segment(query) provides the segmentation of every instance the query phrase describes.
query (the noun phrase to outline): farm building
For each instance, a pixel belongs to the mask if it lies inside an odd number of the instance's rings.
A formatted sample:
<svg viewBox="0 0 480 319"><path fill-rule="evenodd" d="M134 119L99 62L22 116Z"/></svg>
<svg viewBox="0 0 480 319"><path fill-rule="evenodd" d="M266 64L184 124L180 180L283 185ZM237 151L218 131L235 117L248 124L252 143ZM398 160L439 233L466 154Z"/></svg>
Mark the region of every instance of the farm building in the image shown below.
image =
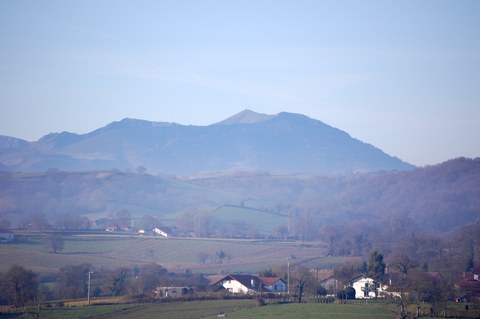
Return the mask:
<svg viewBox="0 0 480 319"><path fill-rule="evenodd" d="M13 242L14 240L14 233L10 231L6 230L2 230L4 231L0 231L0 242L4 243Z"/></svg>
<svg viewBox="0 0 480 319"><path fill-rule="evenodd" d="M476 262L471 272L464 272L456 279L455 284L456 292L457 290L458 300L473 301L480 301L480 262Z"/></svg>
<svg viewBox="0 0 480 319"><path fill-rule="evenodd" d="M386 286L383 285L364 275L360 275L350 280L350 286L355 289L355 299L369 299L377 297L385 297L386 290Z"/></svg>
<svg viewBox="0 0 480 319"><path fill-rule="evenodd" d="M194 289L190 287L158 287L152 292L152 296L155 298L179 298L183 297L192 296L194 293Z"/></svg>
<svg viewBox="0 0 480 319"><path fill-rule="evenodd" d="M277 277L273 278L266 278L268 277L261 278L254 275L242 274L230 274L220 278L211 285L214 286L221 287L230 293L237 294L254 294L260 292L284 292L288 291L288 287L283 279Z"/></svg>
<svg viewBox="0 0 480 319"><path fill-rule="evenodd" d="M288 287L286 282L282 279L278 277L264 277L260 278L261 282L262 282L264 291L275 292L286 292L288 291Z"/></svg>

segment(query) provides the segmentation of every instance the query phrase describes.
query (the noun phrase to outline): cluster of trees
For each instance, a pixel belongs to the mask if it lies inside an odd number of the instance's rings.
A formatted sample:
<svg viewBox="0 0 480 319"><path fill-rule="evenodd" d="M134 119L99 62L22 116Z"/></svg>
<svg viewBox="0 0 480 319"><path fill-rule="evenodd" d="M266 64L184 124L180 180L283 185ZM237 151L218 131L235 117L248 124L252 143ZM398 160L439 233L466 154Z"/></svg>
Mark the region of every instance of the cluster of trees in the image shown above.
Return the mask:
<svg viewBox="0 0 480 319"><path fill-rule="evenodd" d="M387 289L386 297L392 302L397 304L402 316L406 314L406 309L408 305L415 305L416 313L416 317L419 317L419 311L423 303L428 303L432 306L431 315L437 315L440 311L445 317L448 303L451 302L456 294L464 294L460 291L456 291L455 282L459 273L454 276L449 272L431 272L417 260L405 254L392 255L385 261L383 261L383 255L375 251L370 256L368 263L358 264L344 264L336 268L334 277L337 279L341 287L348 286L349 280L358 274L362 273L376 281L375 289L380 285L386 285ZM344 291L348 291L347 287Z"/></svg>
<svg viewBox="0 0 480 319"><path fill-rule="evenodd" d="M109 213L107 217L92 221L87 216L62 213L52 219L45 213L37 212L31 214L23 215L16 226L23 229L42 231L47 230L73 231L80 230L103 230L107 227L116 227L119 229L130 229L133 224L134 229L145 229L150 230L155 227L163 227L158 218L150 215L145 215L141 217L133 217L129 211L125 210L120 210L115 212ZM11 228L11 224L8 220L0 218L0 230L7 230Z"/></svg>
<svg viewBox="0 0 480 319"><path fill-rule="evenodd" d="M154 289L159 286L188 286L205 287L209 284L203 276L187 272L183 274L170 273L162 266L152 262L128 268L124 267L113 269L98 269L89 264L71 265L60 268L58 272L41 275L19 265L12 265L4 275L0 274L0 291L4 292L0 297L0 304L8 304L23 308L32 312L47 300L59 300L85 298L87 297L89 283L88 279L90 273L91 297L128 295L133 296L149 296Z"/></svg>
<svg viewBox="0 0 480 319"><path fill-rule="evenodd" d="M310 269L299 264L291 266L290 272L291 294L292 292L300 303L304 295L317 296L333 295L340 299L355 299L355 291L351 286L351 280L362 274L374 280L373 288L376 296L379 296L379 286L388 287L386 297L391 302L397 304L400 314L405 316L408 305L415 305L417 318L422 304L427 303L431 305L431 316L437 315L446 316L447 306L457 296L473 298L468 294L472 291L462 291L456 283L464 271L471 271L475 261L480 263L480 245L470 252L475 255L473 259L460 257L461 252L449 251L436 246L442 253L450 256L445 259L425 259L426 255L416 253L411 250L397 250L386 256L378 250L373 250L363 262L347 262L335 267L331 283L327 285L315 279L315 269ZM460 232L466 239L462 243L472 248L470 240L476 236L478 241L480 234L480 224L462 228L458 233L452 235L452 241L458 241ZM263 277L272 277L279 276L286 280L288 279L288 269L283 266L276 269L264 269L259 275ZM414 242L406 242L406 246L416 246Z"/></svg>
<svg viewBox="0 0 480 319"><path fill-rule="evenodd" d="M40 286L39 284L38 275L32 271L18 265L12 265L4 275L0 275L0 291L3 291L0 295L0 304L8 304L23 308L27 312L32 315L33 318L40 318L41 304L48 298L49 292L45 285Z"/></svg>
<svg viewBox="0 0 480 319"><path fill-rule="evenodd" d="M233 257L229 254L227 254L224 250L220 250L215 252L215 254L211 254L206 251L201 251L197 253L197 258L200 264L206 264L207 262L216 263L222 263L226 260L229 260Z"/></svg>

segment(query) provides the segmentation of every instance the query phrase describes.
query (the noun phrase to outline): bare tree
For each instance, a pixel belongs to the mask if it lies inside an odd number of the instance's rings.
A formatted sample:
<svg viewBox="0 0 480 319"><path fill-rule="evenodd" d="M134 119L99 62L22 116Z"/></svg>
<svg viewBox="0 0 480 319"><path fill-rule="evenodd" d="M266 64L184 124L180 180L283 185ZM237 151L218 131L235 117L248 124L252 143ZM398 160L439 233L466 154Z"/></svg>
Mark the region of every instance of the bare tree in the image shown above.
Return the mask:
<svg viewBox="0 0 480 319"><path fill-rule="evenodd" d="M194 220L194 228L195 236L198 237L208 237L209 233L210 233L213 221L213 217L211 214L203 213L197 213Z"/></svg>
<svg viewBox="0 0 480 319"><path fill-rule="evenodd" d="M51 228L51 225L48 223L46 215L44 213L38 212L40 213L33 213L30 217L29 222L29 227L35 230L43 230Z"/></svg>
<svg viewBox="0 0 480 319"><path fill-rule="evenodd" d="M0 230L7 230L11 228L11 225L9 221L4 219L0 219Z"/></svg>
<svg viewBox="0 0 480 319"><path fill-rule="evenodd" d="M51 250L55 255L58 251L59 252L63 251L64 247L64 240L62 236L56 234L52 234L48 236L47 239L46 245L50 248L51 248Z"/></svg>
<svg viewBox="0 0 480 319"><path fill-rule="evenodd" d="M55 291L58 297L65 298L81 298L87 296L87 281L88 273L91 268L91 264L82 264L78 265L71 265L61 268L57 282L55 284Z"/></svg>
<svg viewBox="0 0 480 319"><path fill-rule="evenodd" d="M297 266L294 270L294 271L291 278L297 289L298 303L302 302L303 295L307 289L312 288L311 286L314 284L314 279L312 274L310 270L302 266Z"/></svg>
<svg viewBox="0 0 480 319"><path fill-rule="evenodd" d="M56 225L58 229L63 229L67 230L74 229L74 230L79 229L89 229L90 227L90 221L87 217L71 214L61 214L56 220L55 225Z"/></svg>
<svg viewBox="0 0 480 319"><path fill-rule="evenodd" d="M177 223L180 230L184 232L187 237L190 237L190 232L191 234L194 230L194 216L193 212L189 211L185 211L181 213L177 219Z"/></svg>
<svg viewBox="0 0 480 319"><path fill-rule="evenodd" d="M218 259L220 263L223 263L224 259L228 257L226 253L222 250L216 252L217 259Z"/></svg>
<svg viewBox="0 0 480 319"><path fill-rule="evenodd" d="M416 267L416 262L414 262L408 255L402 254L398 254L400 255L394 255L391 259L390 264L389 264L392 269L392 270L397 271L401 273L405 276L408 274L409 270Z"/></svg>
<svg viewBox="0 0 480 319"><path fill-rule="evenodd" d="M22 266L16 265L12 265L7 271L3 277L4 293L10 301L15 307L25 307L33 301L34 301L38 291L38 285L37 278L36 274L32 271L27 269Z"/></svg>
<svg viewBox="0 0 480 319"><path fill-rule="evenodd" d="M207 252L203 251L202 251L197 254L198 260L201 262L199 263L205 264L209 257L209 254Z"/></svg>
<svg viewBox="0 0 480 319"><path fill-rule="evenodd" d="M392 271L390 274L390 279L391 283L388 289L395 294L394 300L400 308L400 315L403 317L406 313L406 308L411 297L412 286L414 288L414 282L409 274L415 266L415 264L409 256L405 254L400 254L392 257L389 265Z"/></svg>
<svg viewBox="0 0 480 319"><path fill-rule="evenodd" d="M131 282L130 289L132 294L141 295L154 289L159 285L160 281L165 273L166 273L166 269L159 265L153 262L140 266L137 270L136 268L135 279Z"/></svg>
<svg viewBox="0 0 480 319"><path fill-rule="evenodd" d="M110 294L112 296L118 296L122 294L125 290L131 273L130 269L124 268L118 268L108 273L106 280L106 289Z"/></svg>
<svg viewBox="0 0 480 319"><path fill-rule="evenodd" d="M286 224L280 224L282 225L278 225L275 229L276 235L277 233L278 238L286 240L288 237L288 228Z"/></svg>

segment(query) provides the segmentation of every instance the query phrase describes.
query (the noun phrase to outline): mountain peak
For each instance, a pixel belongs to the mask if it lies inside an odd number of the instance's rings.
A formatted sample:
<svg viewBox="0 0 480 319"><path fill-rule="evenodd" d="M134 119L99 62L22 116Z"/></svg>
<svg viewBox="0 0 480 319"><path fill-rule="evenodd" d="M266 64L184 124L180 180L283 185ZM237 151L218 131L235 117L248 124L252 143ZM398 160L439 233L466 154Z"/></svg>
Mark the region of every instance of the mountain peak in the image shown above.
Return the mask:
<svg viewBox="0 0 480 319"><path fill-rule="evenodd" d="M15 148L29 144L28 143L28 142L24 140L8 136L4 136L0 135L0 150L6 150Z"/></svg>
<svg viewBox="0 0 480 319"><path fill-rule="evenodd" d="M221 125L244 124L251 124L261 122L269 119L273 117L273 115L263 114L259 113L246 109L220 122L213 124L216 125Z"/></svg>
<svg viewBox="0 0 480 319"><path fill-rule="evenodd" d="M207 127L201 126L186 126L173 123L153 122L128 118L115 122L86 134L80 135L65 132L48 135L37 142L30 144L34 147L10 148L4 151L0 148L0 163L8 167L0 169L37 171L56 167L60 169L76 170L114 168L124 169L137 167L141 165L148 167L150 172L159 172L178 175L227 170L249 169L287 173L322 173L361 172L394 169L412 169L412 166L388 155L373 146L350 137L347 133L304 115L284 112L274 115L261 114L250 110L243 111L227 119Z"/></svg>

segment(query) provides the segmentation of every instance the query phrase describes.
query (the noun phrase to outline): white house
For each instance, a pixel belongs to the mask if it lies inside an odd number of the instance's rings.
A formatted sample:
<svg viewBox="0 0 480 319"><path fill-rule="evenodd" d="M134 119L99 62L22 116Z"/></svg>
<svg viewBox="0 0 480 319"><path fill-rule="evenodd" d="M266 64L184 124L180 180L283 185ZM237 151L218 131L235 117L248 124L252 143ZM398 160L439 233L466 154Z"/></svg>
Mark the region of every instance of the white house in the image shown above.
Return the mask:
<svg viewBox="0 0 480 319"><path fill-rule="evenodd" d="M2 230L4 231L0 231L0 242L6 243L9 242L13 242L14 240L14 233L10 231Z"/></svg>
<svg viewBox="0 0 480 319"><path fill-rule="evenodd" d="M231 274L224 276L214 282L212 286L222 287L230 293L237 294L252 294L260 292L288 292L288 287L286 283L283 279L277 277L273 278L266 278L268 277L261 278L254 275L243 274L235 275Z"/></svg>
<svg viewBox="0 0 480 319"><path fill-rule="evenodd" d="M252 275L226 275L212 285L215 286L220 286L227 290L229 293L238 294L252 294L260 291L261 287L261 283L260 279L256 276Z"/></svg>
<svg viewBox="0 0 480 319"><path fill-rule="evenodd" d="M167 236L168 238L168 234L164 231L158 228L154 228L153 231L155 234L166 238Z"/></svg>
<svg viewBox="0 0 480 319"><path fill-rule="evenodd" d="M350 280L350 286L355 289L355 299L368 299L378 297L382 298L385 297L386 290L386 286L380 283L375 281L371 278L367 277L363 275L360 275ZM375 291L378 291L376 296Z"/></svg>

